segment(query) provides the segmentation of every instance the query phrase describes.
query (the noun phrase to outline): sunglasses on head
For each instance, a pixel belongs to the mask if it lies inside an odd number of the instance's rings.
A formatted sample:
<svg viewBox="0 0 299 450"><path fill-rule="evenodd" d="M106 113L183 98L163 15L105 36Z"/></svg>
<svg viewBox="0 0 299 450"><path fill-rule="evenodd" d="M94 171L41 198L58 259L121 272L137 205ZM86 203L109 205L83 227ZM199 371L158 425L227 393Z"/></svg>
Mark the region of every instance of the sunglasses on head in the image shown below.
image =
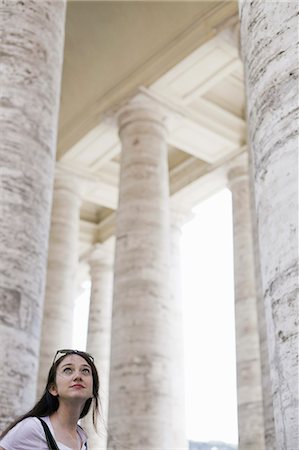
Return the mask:
<svg viewBox="0 0 299 450"><path fill-rule="evenodd" d="M91 362L94 362L94 360L93 356L86 352L78 350L70 349L60 349L62 350L57 350L57 351L54 357L52 365L54 365L57 360L62 356L74 354L76 354L79 356L84 356L88 358Z"/></svg>

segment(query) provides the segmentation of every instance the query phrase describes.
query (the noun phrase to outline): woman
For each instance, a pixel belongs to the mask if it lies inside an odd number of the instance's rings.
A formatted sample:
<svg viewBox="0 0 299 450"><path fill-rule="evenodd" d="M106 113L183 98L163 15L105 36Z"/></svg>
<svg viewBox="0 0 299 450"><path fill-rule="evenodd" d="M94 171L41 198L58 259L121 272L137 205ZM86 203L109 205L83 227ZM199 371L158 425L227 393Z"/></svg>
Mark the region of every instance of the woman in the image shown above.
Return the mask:
<svg viewBox="0 0 299 450"><path fill-rule="evenodd" d="M43 396L32 409L9 426L2 434L0 440L0 450L46 450L50 449L69 450L87 450L87 437L83 429L77 425L78 420L86 415L93 402L93 424L96 429L96 421L99 410L99 380L97 370L94 364L92 356L85 352L74 350L59 350L56 354L50 369L47 384Z"/></svg>

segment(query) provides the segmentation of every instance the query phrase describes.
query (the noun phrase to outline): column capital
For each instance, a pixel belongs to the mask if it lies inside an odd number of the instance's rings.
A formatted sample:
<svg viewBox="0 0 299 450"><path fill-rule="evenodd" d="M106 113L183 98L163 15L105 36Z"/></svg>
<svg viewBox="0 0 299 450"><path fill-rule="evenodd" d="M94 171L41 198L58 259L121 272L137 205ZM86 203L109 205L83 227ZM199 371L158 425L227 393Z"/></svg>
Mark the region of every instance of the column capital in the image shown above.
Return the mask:
<svg viewBox="0 0 299 450"><path fill-rule="evenodd" d="M119 134L121 135L123 129L129 125L138 122L151 122L156 129L156 132L161 132L166 139L168 128L168 117L169 113L164 106L145 92L140 92L123 105L121 106L116 115L119 128Z"/></svg>
<svg viewBox="0 0 299 450"><path fill-rule="evenodd" d="M85 262L91 267L98 264L101 264L113 267L113 255L114 257L112 245L107 246L109 245L99 243L95 243L81 258L81 262Z"/></svg>
<svg viewBox="0 0 299 450"><path fill-rule="evenodd" d="M54 190L66 190L70 192L76 196L80 199L81 199L82 191L82 187L81 180L75 175L60 167L56 165L55 170L54 186Z"/></svg>
<svg viewBox="0 0 299 450"><path fill-rule="evenodd" d="M171 208L170 213L170 223L171 227L176 227L180 228L187 222L194 218L195 214L192 210L185 210L181 208Z"/></svg>

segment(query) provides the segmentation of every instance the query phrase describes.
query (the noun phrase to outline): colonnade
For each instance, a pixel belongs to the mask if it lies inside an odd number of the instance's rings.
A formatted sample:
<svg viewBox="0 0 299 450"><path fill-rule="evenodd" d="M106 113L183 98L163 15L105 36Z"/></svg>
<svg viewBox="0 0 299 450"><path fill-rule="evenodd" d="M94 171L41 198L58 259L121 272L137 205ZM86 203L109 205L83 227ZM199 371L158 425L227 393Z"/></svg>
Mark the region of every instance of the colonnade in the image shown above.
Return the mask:
<svg viewBox="0 0 299 450"><path fill-rule="evenodd" d="M241 2L240 7L240 24L247 93L249 137L248 144L252 163L250 172L246 159L228 169L228 184L232 191L234 224L235 288L239 434L239 450L292 450L298 447L298 309L296 291L298 279L297 200L297 182L298 178L295 104L298 96L295 73L297 61L292 31L297 11L296 3ZM0 428L34 403L37 387L38 367L40 383L44 385L45 367L58 348L70 346L72 306L74 295L74 276L78 259L80 185L58 171L54 183L54 161L63 46L65 2L53 2L34 2L31 10L22 9L22 3L4 2L3 11L7 16L7 36L3 41L5 95L0 105L3 137L0 148L0 238L0 298L1 304L0 331L2 350L0 360L3 370L0 391ZM181 322L180 302L173 284L179 270L178 243L178 225L170 214L167 157L167 112L149 100L136 96L118 111L118 125L122 149L114 263L98 244L88 257L92 284L87 350L94 354L101 373L103 422L108 424L109 436L100 431L100 438L91 432L91 447L117 450L124 444L129 448L180 450L187 447L183 422L183 394L177 375L182 372ZM23 40L26 57L20 61L17 42L11 43L16 22L24 33ZM265 379L271 380L271 395L264 391ZM254 196L250 207L250 185ZM29 30L31 41L24 39ZM52 222L50 211L53 191ZM44 51L31 51L34 46ZM49 248L48 243L50 221L51 225Z"/></svg>

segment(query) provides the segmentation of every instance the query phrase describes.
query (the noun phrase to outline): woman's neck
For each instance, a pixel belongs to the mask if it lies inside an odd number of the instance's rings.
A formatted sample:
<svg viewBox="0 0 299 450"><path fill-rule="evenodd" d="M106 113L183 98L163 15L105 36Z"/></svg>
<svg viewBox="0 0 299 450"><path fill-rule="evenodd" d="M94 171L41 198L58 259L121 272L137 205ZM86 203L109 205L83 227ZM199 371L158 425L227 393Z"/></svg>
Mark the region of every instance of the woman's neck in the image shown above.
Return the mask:
<svg viewBox="0 0 299 450"><path fill-rule="evenodd" d="M63 403L59 407L57 411L50 416L51 422L54 426L57 425L63 428L70 430L76 430L78 421L80 417L82 406L80 405L68 404Z"/></svg>
<svg viewBox="0 0 299 450"><path fill-rule="evenodd" d="M63 403L55 413L50 416L51 423L53 428L55 437L57 441L74 450L79 450L82 446L82 441L80 435L77 430L77 423L80 417L81 407L75 408L77 407L73 404L70 405Z"/></svg>

